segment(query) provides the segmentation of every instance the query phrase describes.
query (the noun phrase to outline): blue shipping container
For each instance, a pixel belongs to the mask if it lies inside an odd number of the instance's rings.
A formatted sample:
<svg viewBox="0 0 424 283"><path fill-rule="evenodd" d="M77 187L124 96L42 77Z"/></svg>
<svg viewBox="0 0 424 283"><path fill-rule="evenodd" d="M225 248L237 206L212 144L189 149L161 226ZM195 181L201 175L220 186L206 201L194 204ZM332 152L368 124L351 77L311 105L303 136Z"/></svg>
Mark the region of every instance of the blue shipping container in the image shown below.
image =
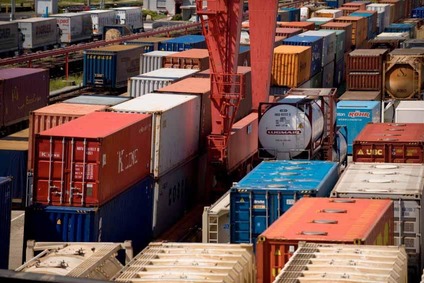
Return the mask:
<svg viewBox="0 0 424 283"><path fill-rule="evenodd" d="M163 51L182 51L191 49L195 48L199 49L203 49L207 48L205 39L203 35L184 35L186 36L182 36L164 41L159 44L158 50Z"/></svg>
<svg viewBox="0 0 424 283"><path fill-rule="evenodd" d="M413 9L411 13L411 17L414 18L424 18L424 7L419 7L414 9Z"/></svg>
<svg viewBox="0 0 424 283"><path fill-rule="evenodd" d="M394 33L399 32L408 32L410 38L414 38L415 36L415 27L413 24L405 23L393 23L386 27L384 31L386 32L390 32Z"/></svg>
<svg viewBox="0 0 424 283"><path fill-rule="evenodd" d="M337 125L344 125L347 127L348 135L348 154L352 154L353 150L353 142L357 136L368 123L380 123L381 103L378 101L348 101L344 100L337 103Z"/></svg>
<svg viewBox="0 0 424 283"><path fill-rule="evenodd" d="M312 50L312 56L311 71L310 78L321 71L322 60L323 44L323 36L314 36L296 35L283 40L283 45L293 45L306 46L310 46Z"/></svg>
<svg viewBox="0 0 424 283"><path fill-rule="evenodd" d="M37 241L94 242L122 242L126 240L132 240L133 247L135 254L139 252L151 241L152 237L153 201L153 178L147 177L134 185L107 203L99 207L90 208L80 207L42 206L31 206L26 209L25 217L24 238L24 246L27 240L32 239Z"/></svg>
<svg viewBox="0 0 424 283"><path fill-rule="evenodd" d="M294 204L296 200L304 196L315 196L324 197L328 196L339 178L339 167L338 163L325 161L296 161L280 160L278 161L263 161L239 182L234 185L230 191L230 234L232 243L256 243L257 237Z"/></svg>
<svg viewBox="0 0 424 283"><path fill-rule="evenodd" d="M9 259L10 238L11 224L11 192L12 188L11 184L12 182L11 178L7 177L0 177L0 230L0 269L8 269Z"/></svg>

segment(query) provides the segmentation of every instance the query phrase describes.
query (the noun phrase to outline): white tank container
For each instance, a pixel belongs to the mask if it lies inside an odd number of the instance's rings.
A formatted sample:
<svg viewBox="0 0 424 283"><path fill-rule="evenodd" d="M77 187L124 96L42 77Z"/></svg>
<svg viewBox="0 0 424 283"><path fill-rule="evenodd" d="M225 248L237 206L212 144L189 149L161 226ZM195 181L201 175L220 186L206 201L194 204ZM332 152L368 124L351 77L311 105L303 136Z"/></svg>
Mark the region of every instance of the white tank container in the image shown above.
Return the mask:
<svg viewBox="0 0 424 283"><path fill-rule="evenodd" d="M395 223L394 227L395 245L404 245L409 256L407 264L418 272L424 268L424 247L421 243L421 236L424 232L424 213L422 209L424 198L424 164L384 163L350 163L345 170L338 181L331 194L332 197L349 198L367 198L390 199L394 200L394 217Z"/></svg>
<svg viewBox="0 0 424 283"><path fill-rule="evenodd" d="M230 207L230 191L227 191L223 196L210 206L205 206L204 211L202 217L202 243L230 243L230 213L229 215Z"/></svg>
<svg viewBox="0 0 424 283"><path fill-rule="evenodd" d="M424 101L400 101L397 107L396 106L395 122L398 123L424 123Z"/></svg>
<svg viewBox="0 0 424 283"><path fill-rule="evenodd" d="M62 32L61 43L66 45L74 43L91 39L93 35L92 26L92 22L90 14L81 12L79 13L72 13L54 14L49 16L57 19L57 22Z"/></svg>
<svg viewBox="0 0 424 283"><path fill-rule="evenodd" d="M155 70L161 69L163 66L163 58L172 54L174 54L178 52L170 51L150 51L152 52L145 53L141 55L140 62L140 74L144 74Z"/></svg>
<svg viewBox="0 0 424 283"><path fill-rule="evenodd" d="M156 70L133 77L128 80L128 92L130 97L138 97L164 87L176 81L180 80L184 78L189 77L198 72L200 70L190 69L168 68L161 68Z"/></svg>
<svg viewBox="0 0 424 283"><path fill-rule="evenodd" d="M164 93L151 93L141 96L111 107L112 111L130 113L153 114L152 127L151 172L156 179L189 160L198 153L199 140L201 100L199 96L193 95L179 95Z"/></svg>
<svg viewBox="0 0 424 283"><path fill-rule="evenodd" d="M316 141L322 136L324 129L324 115L316 100L311 99L307 99L303 96L296 96L292 95L279 101L267 109L260 118L259 123L259 139L260 147L278 159L290 159L295 157L302 153L310 147L312 143Z"/></svg>
<svg viewBox="0 0 424 283"><path fill-rule="evenodd" d="M32 49L41 48L46 49L60 43L59 32L60 31L57 25L57 20L53 18L30 18L26 19L20 19L15 21L18 22L18 25L25 37L23 44L23 48L28 49Z"/></svg>
<svg viewBox="0 0 424 283"><path fill-rule="evenodd" d="M84 12L90 14L92 21L92 25L93 35L98 36L104 35L103 34L103 27L109 25L114 25L115 23L116 15L116 11L114 10L93 10Z"/></svg>
<svg viewBox="0 0 424 283"><path fill-rule="evenodd" d="M126 25L133 31L138 31L143 29L143 26L142 11L141 7L120 7L118 8L113 8L116 12L116 19L115 23L118 24Z"/></svg>

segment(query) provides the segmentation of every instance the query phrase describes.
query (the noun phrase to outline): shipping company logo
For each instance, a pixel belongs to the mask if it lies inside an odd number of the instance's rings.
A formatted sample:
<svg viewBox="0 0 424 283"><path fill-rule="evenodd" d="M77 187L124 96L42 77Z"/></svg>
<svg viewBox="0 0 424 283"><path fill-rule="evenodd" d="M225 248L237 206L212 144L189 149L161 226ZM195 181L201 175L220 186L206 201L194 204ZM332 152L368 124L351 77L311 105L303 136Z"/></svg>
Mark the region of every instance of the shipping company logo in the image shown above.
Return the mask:
<svg viewBox="0 0 424 283"><path fill-rule="evenodd" d="M267 133L269 135L297 135L301 134L301 131L299 130L267 130L266 134Z"/></svg>
<svg viewBox="0 0 424 283"><path fill-rule="evenodd" d="M360 155L372 155L383 156L383 150L381 149L367 149L363 150L362 149L358 150L357 154Z"/></svg>
<svg viewBox="0 0 424 283"><path fill-rule="evenodd" d="M118 156L118 173L120 173L132 167L136 164L138 163L137 155L138 149L135 149L126 154L124 149L117 152Z"/></svg>
<svg viewBox="0 0 424 283"><path fill-rule="evenodd" d="M370 113L366 112L354 111L356 112L350 112L349 111L348 116L352 118L359 117L364 117L368 118L370 117Z"/></svg>

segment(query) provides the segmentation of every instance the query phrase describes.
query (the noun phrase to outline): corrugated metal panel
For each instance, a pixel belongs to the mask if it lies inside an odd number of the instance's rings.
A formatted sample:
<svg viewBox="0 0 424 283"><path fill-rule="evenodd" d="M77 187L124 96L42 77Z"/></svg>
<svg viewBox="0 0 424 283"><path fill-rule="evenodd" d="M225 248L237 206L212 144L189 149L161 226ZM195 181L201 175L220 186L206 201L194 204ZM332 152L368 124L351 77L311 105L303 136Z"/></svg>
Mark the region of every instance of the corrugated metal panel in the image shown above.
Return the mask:
<svg viewBox="0 0 424 283"><path fill-rule="evenodd" d="M274 283L305 281L322 282L326 281L331 282L343 281L348 282L372 282L408 283L407 266L406 264L407 256L403 247L387 246L367 246L327 244L302 243L275 279Z"/></svg>
<svg viewBox="0 0 424 283"><path fill-rule="evenodd" d="M159 50L168 51L181 51L190 49L195 48L206 48L206 44L205 39L203 35L187 35L185 36L180 36L180 37L167 40L160 43L158 48Z"/></svg>
<svg viewBox="0 0 424 283"><path fill-rule="evenodd" d="M63 101L63 103L74 104L99 105L112 106L127 101L132 98L119 96L97 95L79 95L81 96L74 97Z"/></svg>
<svg viewBox="0 0 424 283"><path fill-rule="evenodd" d="M211 283L220 282L255 282L256 272L252 245L218 244L182 243L152 243L133 259L113 280L119 282L125 282L142 280L144 282L178 282L178 281Z"/></svg>
<svg viewBox="0 0 424 283"><path fill-rule="evenodd" d="M146 177L135 184L127 188L124 192L103 205L99 207L90 208L76 207L44 206L32 206L27 208L25 212L24 243L31 238L36 241L53 242L123 242L131 239L135 254L141 251L148 243L152 237L151 231L153 214L153 181L150 177ZM37 226L32 224L37 222Z"/></svg>
<svg viewBox="0 0 424 283"><path fill-rule="evenodd" d="M10 236L11 226L11 199L12 191L11 178L7 177L0 177L0 230L0 243L1 241L0 250L0 268L4 269L8 269L9 259Z"/></svg>
<svg viewBox="0 0 424 283"><path fill-rule="evenodd" d="M158 69L163 68L163 58L170 55L174 54L177 52L169 51L153 51L151 52L142 54L140 60L140 74L142 74L150 72Z"/></svg>

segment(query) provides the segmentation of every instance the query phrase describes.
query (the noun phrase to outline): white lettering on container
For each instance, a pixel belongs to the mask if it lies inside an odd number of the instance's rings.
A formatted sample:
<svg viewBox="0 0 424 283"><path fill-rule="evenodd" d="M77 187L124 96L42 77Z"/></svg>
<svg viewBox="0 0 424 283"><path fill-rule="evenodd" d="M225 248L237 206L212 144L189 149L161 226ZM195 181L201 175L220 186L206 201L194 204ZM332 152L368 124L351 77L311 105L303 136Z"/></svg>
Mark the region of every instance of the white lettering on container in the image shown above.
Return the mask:
<svg viewBox="0 0 424 283"><path fill-rule="evenodd" d="M137 156L138 149L134 149L128 153L125 153L125 150L122 150L118 151L118 173L121 173L126 170L132 167L136 164L138 163Z"/></svg>

